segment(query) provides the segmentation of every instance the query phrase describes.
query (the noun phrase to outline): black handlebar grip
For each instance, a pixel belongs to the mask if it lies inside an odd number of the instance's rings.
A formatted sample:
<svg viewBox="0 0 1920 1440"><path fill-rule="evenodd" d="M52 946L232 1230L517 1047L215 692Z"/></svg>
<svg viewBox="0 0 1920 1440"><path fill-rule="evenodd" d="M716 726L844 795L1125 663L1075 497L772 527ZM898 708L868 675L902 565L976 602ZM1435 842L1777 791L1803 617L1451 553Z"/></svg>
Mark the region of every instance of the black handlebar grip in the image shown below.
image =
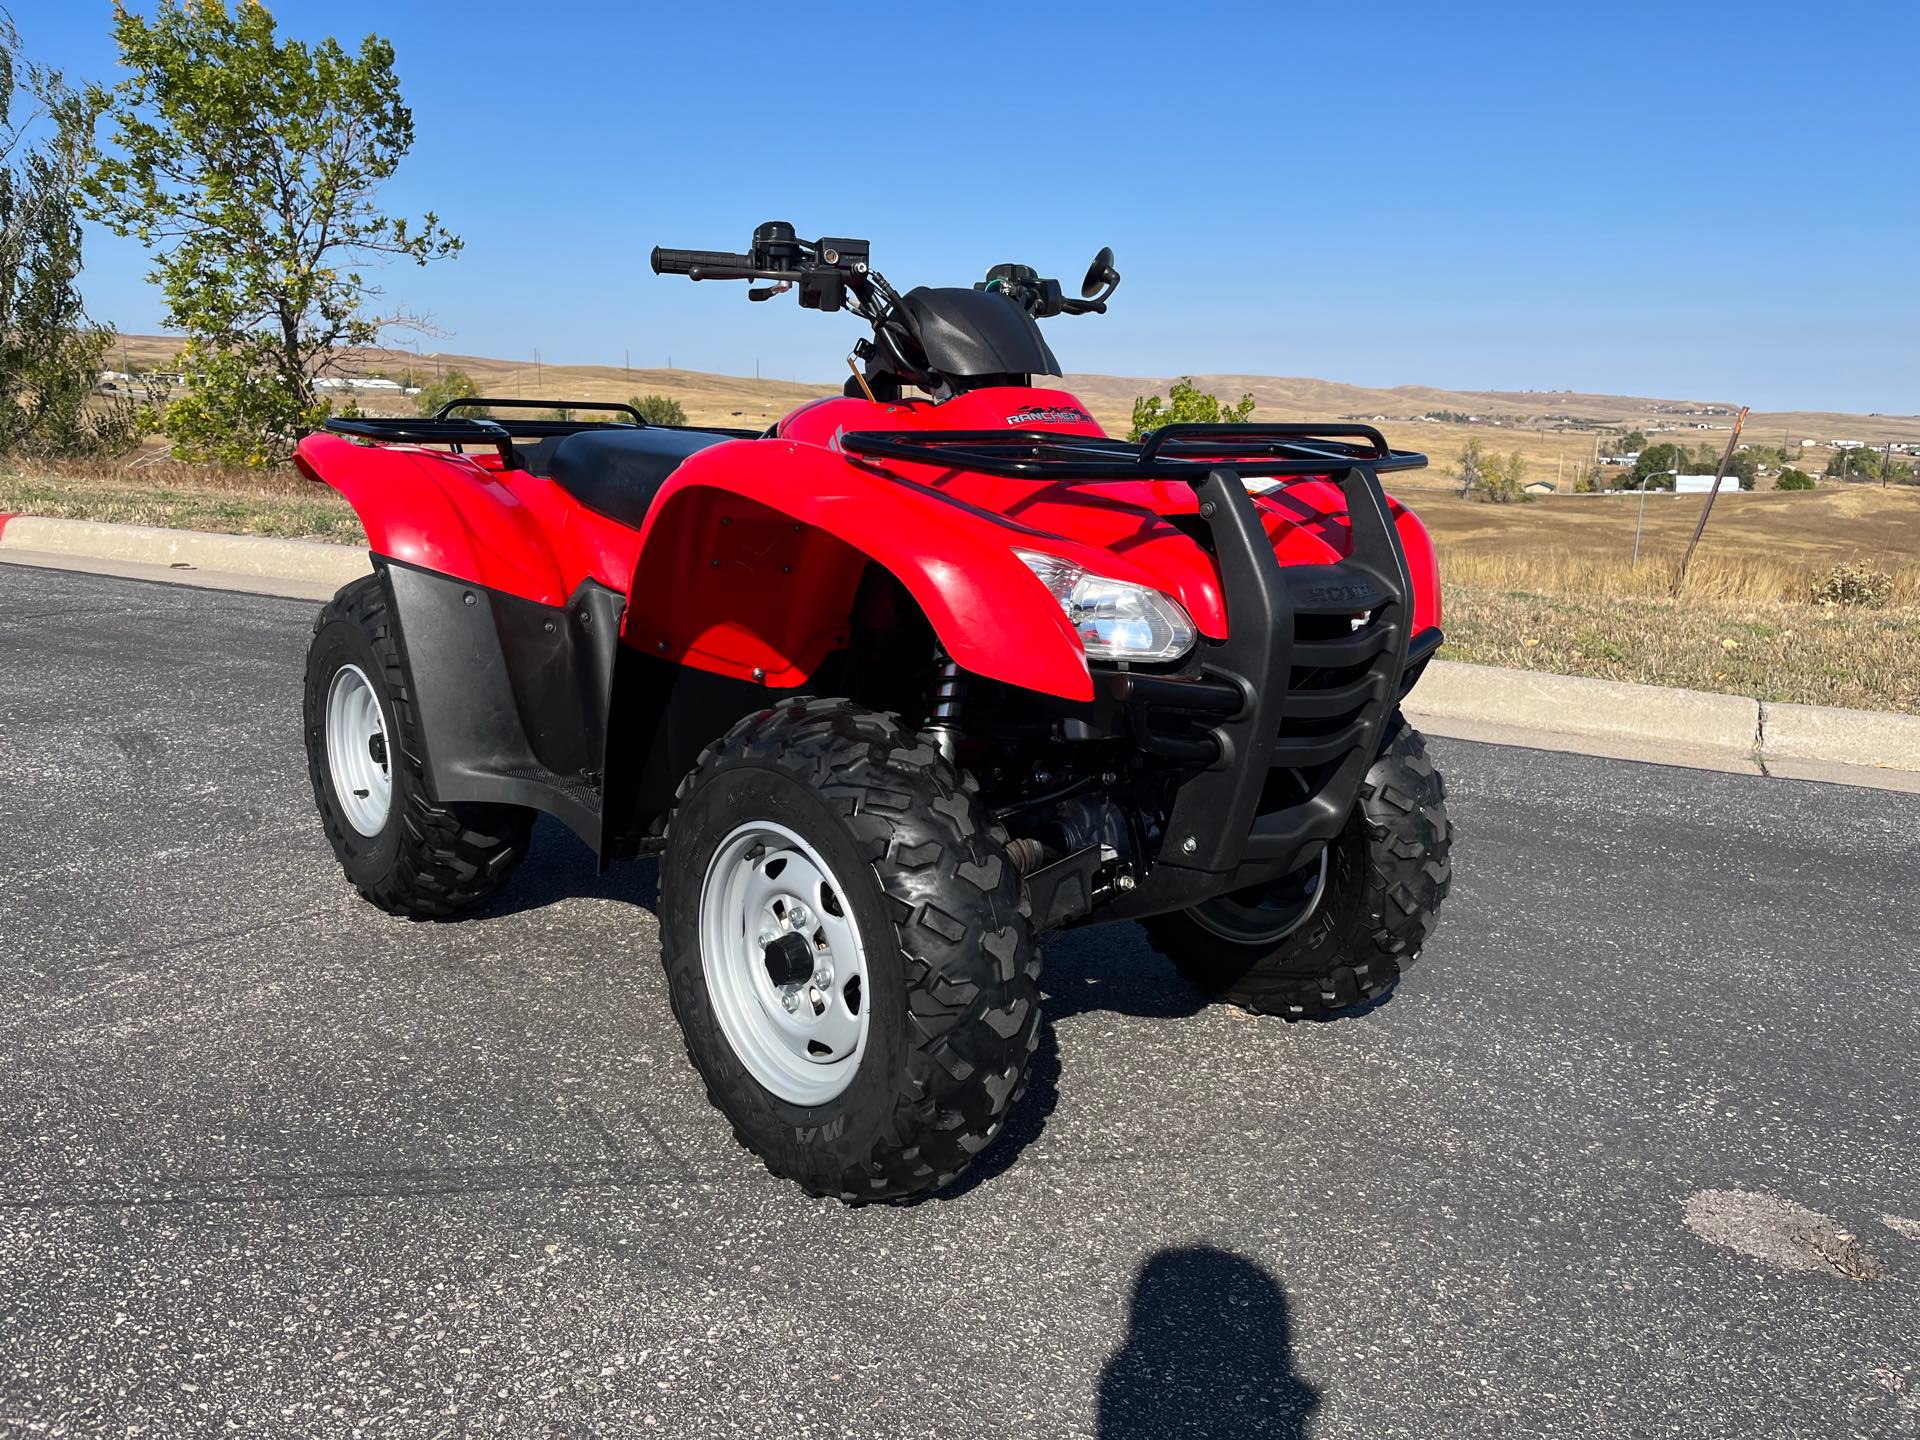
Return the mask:
<svg viewBox="0 0 1920 1440"><path fill-rule="evenodd" d="M672 249L656 246L652 251L651 264L655 274L691 274L695 269L728 270L751 270L753 266L752 256L743 253Z"/></svg>

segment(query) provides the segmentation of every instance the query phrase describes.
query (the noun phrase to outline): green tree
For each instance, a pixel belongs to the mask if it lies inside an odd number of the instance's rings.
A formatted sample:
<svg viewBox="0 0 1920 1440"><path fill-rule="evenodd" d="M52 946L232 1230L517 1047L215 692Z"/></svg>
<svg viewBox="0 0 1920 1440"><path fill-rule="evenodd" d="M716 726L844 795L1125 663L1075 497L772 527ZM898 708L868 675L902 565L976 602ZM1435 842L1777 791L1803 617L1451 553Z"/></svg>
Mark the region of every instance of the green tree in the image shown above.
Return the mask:
<svg viewBox="0 0 1920 1440"><path fill-rule="evenodd" d="M1830 478L1845 478L1875 480L1889 480L1899 483L1906 483L1910 477L1909 467L1901 460L1888 461L1881 450L1862 446L1837 450L1827 464L1825 474Z"/></svg>
<svg viewBox="0 0 1920 1440"><path fill-rule="evenodd" d="M448 369L432 380L421 386L419 395L415 396L417 411L421 416L431 416L444 406L454 401L474 397L478 392L472 379L464 370ZM473 411L463 411L467 414L478 413Z"/></svg>
<svg viewBox="0 0 1920 1440"><path fill-rule="evenodd" d="M1183 377L1172 386L1166 401L1157 395L1135 398L1128 439L1137 441L1150 431L1173 423L1243 423L1252 413L1256 405L1251 394L1244 394L1238 402L1229 405L1219 397L1199 390L1189 377Z"/></svg>
<svg viewBox="0 0 1920 1440"><path fill-rule="evenodd" d="M1468 439L1456 465L1456 475L1461 482L1461 497L1465 498L1484 481L1487 457L1482 441L1476 436Z"/></svg>
<svg viewBox="0 0 1920 1440"><path fill-rule="evenodd" d="M1485 457L1481 481L1476 491L1478 498L1487 503L1508 504L1532 499L1523 489L1529 464L1519 450L1504 455L1492 454Z"/></svg>
<svg viewBox="0 0 1920 1440"><path fill-rule="evenodd" d="M683 405L677 399L656 394L630 396L629 402L641 415L648 424L663 425L685 425L689 421Z"/></svg>
<svg viewBox="0 0 1920 1440"><path fill-rule="evenodd" d="M1647 443L1647 437L1643 431L1636 429L1619 438L1612 453L1617 454L1634 454L1644 449Z"/></svg>
<svg viewBox="0 0 1920 1440"><path fill-rule="evenodd" d="M1753 490L1761 457L1750 449L1744 448L1735 451L1728 463L1727 474L1736 479L1740 489ZM1710 444L1702 443L1695 448L1684 473L1697 474L1711 474L1718 473L1723 451Z"/></svg>
<svg viewBox="0 0 1920 1440"><path fill-rule="evenodd" d="M1811 476L1796 468L1788 467L1781 471L1776 481L1775 488L1779 490L1796 491L1813 490L1816 486L1816 482Z"/></svg>
<svg viewBox="0 0 1920 1440"><path fill-rule="evenodd" d="M139 436L137 410L125 397L97 398L92 394L115 332L88 320L77 285L82 259L82 234L70 196L84 169L97 94L67 86L60 74L23 61L12 17L0 7L0 453L79 456L130 449Z"/></svg>
<svg viewBox="0 0 1920 1440"><path fill-rule="evenodd" d="M1675 484L1672 472L1692 473L1693 460L1684 447L1675 443L1663 442L1642 448L1624 488L1675 489Z"/></svg>
<svg viewBox="0 0 1920 1440"><path fill-rule="evenodd" d="M114 127L111 152L100 158L80 189L85 212L117 234L136 237L154 253L153 279L163 288L166 324L189 335L180 363L188 388L166 411L165 427L183 456L258 464L286 456L299 434L317 425L329 410L313 382L336 366L344 347L367 345L406 317L369 308L378 295L358 267L385 257L425 263L456 254L461 244L430 211L418 223L384 214L377 193L413 145L413 119L401 100L391 44L371 35L351 54L335 40L281 42L266 7L245 1L230 12L225 0L159 0L150 20L120 7L113 26L122 65L132 74L102 100Z"/></svg>

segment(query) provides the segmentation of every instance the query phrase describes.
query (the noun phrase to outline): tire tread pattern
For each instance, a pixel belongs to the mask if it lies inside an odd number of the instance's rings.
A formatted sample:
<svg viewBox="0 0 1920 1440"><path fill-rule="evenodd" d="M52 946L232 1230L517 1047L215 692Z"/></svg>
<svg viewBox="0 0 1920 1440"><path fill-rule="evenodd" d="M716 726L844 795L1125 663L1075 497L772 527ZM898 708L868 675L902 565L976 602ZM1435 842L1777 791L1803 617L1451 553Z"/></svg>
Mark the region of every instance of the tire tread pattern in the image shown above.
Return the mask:
<svg viewBox="0 0 1920 1440"><path fill-rule="evenodd" d="M363 898L391 914L420 919L448 918L480 906L505 885L528 850L534 813L519 807L487 804L439 805L429 798L424 754L399 625L392 611L383 577L377 573L349 583L320 612L312 628L316 640L329 625L340 621L365 636L380 669L397 730L391 763L396 770L394 795L401 808L397 855L391 868L371 881L354 880ZM305 696L309 775L331 845L344 863L350 841L346 820L333 803L323 738L326 688L331 679L309 663Z"/></svg>
<svg viewBox="0 0 1920 1440"><path fill-rule="evenodd" d="M1365 856L1351 873L1361 889L1344 929L1318 972L1302 973L1298 961L1316 938L1324 945L1329 936L1319 917L1262 961L1228 960L1228 945L1181 914L1147 921L1148 937L1189 979L1246 1010L1298 1019L1322 1016L1383 999L1417 957L1437 922L1439 909L1450 888L1453 827L1446 810L1444 780L1428 756L1420 733L1401 722L1360 786L1355 820Z"/></svg>
<svg viewBox="0 0 1920 1440"><path fill-rule="evenodd" d="M703 752L675 796L677 807L704 778L731 764L779 768L816 791L840 814L860 854L874 867L905 967L909 1043L905 1084L868 1151L831 1177L786 1164L734 1125L735 1137L775 1172L813 1193L855 1203L907 1197L949 1184L999 1133L1022 1092L1041 1024L1040 965L1021 879L1004 848L1007 833L985 812L974 779L945 760L934 741L847 700L801 697L749 715ZM721 1066L702 1065L677 986L668 985L691 1059L716 1107L731 1115L740 1107L768 1110L770 1100L728 1054ZM663 866L663 893L674 882Z"/></svg>

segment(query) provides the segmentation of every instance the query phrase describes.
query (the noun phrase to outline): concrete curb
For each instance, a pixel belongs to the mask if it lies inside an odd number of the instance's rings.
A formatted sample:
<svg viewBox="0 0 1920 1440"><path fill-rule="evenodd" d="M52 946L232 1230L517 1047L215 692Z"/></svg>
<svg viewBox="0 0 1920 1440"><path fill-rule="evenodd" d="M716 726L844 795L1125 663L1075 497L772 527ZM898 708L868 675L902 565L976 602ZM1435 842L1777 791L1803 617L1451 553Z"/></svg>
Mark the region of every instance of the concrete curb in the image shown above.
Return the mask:
<svg viewBox="0 0 1920 1440"><path fill-rule="evenodd" d="M1793 778L1840 779L1920 792L1920 716L1760 701L1745 697L1435 660L1405 705L1410 719L1431 733L1501 743L1541 745L1602 755Z"/></svg>
<svg viewBox="0 0 1920 1440"><path fill-rule="evenodd" d="M215 534L161 528L22 515L0 517L0 559L16 550L49 556L61 556L277 580L341 585L370 571L368 553L364 548L309 541Z"/></svg>
<svg viewBox="0 0 1920 1440"><path fill-rule="evenodd" d="M1713 752L1734 760L1754 761L1760 749L1760 704L1753 698L1442 661L1432 663L1409 699L1408 709L1434 721L1465 721L1519 729L1626 742L1650 740L1689 750Z"/></svg>
<svg viewBox="0 0 1920 1440"><path fill-rule="evenodd" d="M1406 709L1412 722L1435 735L1786 778L1826 780L1920 792L1920 716L1760 702L1753 698L1435 660L1409 698ZM0 560L309 599L323 597L370 569L369 551L361 547L22 516L0 516Z"/></svg>
<svg viewBox="0 0 1920 1440"><path fill-rule="evenodd" d="M1762 707L1762 757L1771 770L1777 761L1808 761L1836 764L1877 766L1920 772L1920 716L1888 712L1864 712L1840 708L1769 702Z"/></svg>

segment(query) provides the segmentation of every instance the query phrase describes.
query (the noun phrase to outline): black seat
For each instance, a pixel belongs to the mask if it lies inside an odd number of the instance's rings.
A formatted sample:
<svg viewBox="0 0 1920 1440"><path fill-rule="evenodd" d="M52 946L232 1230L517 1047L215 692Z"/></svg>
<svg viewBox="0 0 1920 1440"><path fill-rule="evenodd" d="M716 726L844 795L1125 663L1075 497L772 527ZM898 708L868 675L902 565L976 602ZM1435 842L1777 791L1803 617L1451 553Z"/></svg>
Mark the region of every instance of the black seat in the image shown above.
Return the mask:
<svg viewBox="0 0 1920 1440"><path fill-rule="evenodd" d="M548 472L555 483L588 508L637 530L641 527L652 502L665 480L686 458L700 450L736 437L699 431L649 426L582 431L561 439L548 460Z"/></svg>

